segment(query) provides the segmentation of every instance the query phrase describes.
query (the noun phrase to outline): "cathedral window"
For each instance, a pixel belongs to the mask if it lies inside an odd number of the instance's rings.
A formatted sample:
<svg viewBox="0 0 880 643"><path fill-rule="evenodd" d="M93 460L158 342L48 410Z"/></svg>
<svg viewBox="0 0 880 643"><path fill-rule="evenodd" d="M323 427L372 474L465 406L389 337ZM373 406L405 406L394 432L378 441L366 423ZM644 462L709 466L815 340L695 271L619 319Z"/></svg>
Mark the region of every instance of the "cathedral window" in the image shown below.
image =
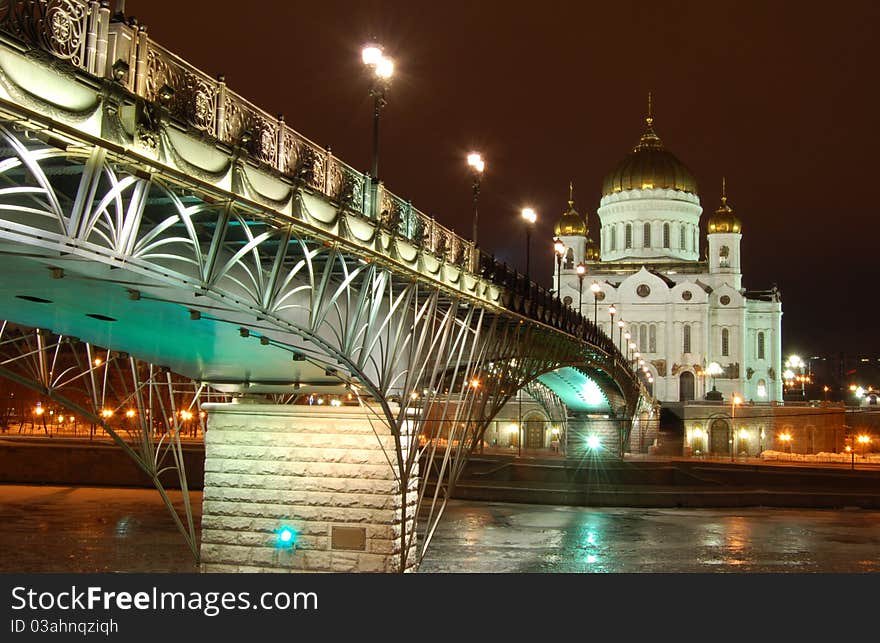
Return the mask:
<svg viewBox="0 0 880 643"><path fill-rule="evenodd" d="M697 240L697 228L692 226L692 251L695 253L699 252L698 251Z"/></svg>
<svg viewBox="0 0 880 643"><path fill-rule="evenodd" d="M691 353L691 327L689 324L685 324L683 328L683 353Z"/></svg>
<svg viewBox="0 0 880 643"><path fill-rule="evenodd" d="M647 351L648 344L647 339L648 332L648 328L646 324L642 324L639 329L639 350L643 351Z"/></svg>
<svg viewBox="0 0 880 643"><path fill-rule="evenodd" d="M765 336L764 332L758 332L757 337L757 359L765 359Z"/></svg>
<svg viewBox="0 0 880 643"><path fill-rule="evenodd" d="M680 227L680 250L686 250L686 227L684 223Z"/></svg>
<svg viewBox="0 0 880 643"><path fill-rule="evenodd" d="M655 324L651 324L649 329L648 353L657 353L657 341L656 343L657 335L657 329Z"/></svg>
<svg viewBox="0 0 880 643"><path fill-rule="evenodd" d="M666 250L670 248L670 226L668 223L664 223L663 228L663 246Z"/></svg>
<svg viewBox="0 0 880 643"><path fill-rule="evenodd" d="M729 356L729 331L726 327L721 330L721 352L722 356Z"/></svg>
<svg viewBox="0 0 880 643"><path fill-rule="evenodd" d="M645 223L643 227L643 247L648 248L651 246L651 223Z"/></svg>
<svg viewBox="0 0 880 643"><path fill-rule="evenodd" d="M766 382L764 379L760 379L757 384L757 394L759 398L766 398L767 396Z"/></svg>
<svg viewBox="0 0 880 643"><path fill-rule="evenodd" d="M565 258L563 267L566 269L574 269L574 248L568 248Z"/></svg>
<svg viewBox="0 0 880 643"><path fill-rule="evenodd" d="M631 224L626 224L625 229L625 248L628 249L632 248L632 234L633 232Z"/></svg>
<svg viewBox="0 0 880 643"><path fill-rule="evenodd" d="M612 227L611 229L610 242L610 250L615 252L617 243L616 242L616 227Z"/></svg>
<svg viewBox="0 0 880 643"><path fill-rule="evenodd" d="M726 246L722 246L719 253L719 265L722 267L729 267L729 261L730 249Z"/></svg>

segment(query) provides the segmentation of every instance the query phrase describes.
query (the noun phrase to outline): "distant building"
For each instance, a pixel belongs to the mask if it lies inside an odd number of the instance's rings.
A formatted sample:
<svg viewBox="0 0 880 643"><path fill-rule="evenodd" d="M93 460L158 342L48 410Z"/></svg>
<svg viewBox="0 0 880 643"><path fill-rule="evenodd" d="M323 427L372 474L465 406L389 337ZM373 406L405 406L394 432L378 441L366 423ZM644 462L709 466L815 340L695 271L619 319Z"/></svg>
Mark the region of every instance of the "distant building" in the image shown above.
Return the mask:
<svg viewBox="0 0 880 643"><path fill-rule="evenodd" d="M649 108L645 132L631 152L605 177L598 214L601 225L596 243L585 218L577 212L571 192L568 207L555 226L555 233L567 246L561 262L560 296L576 308L580 301L582 315L594 319L618 342L626 331L644 363L652 379L652 393L663 403L741 395L745 401L765 402L782 401L781 356L781 299L776 287L760 290L744 288L741 259L742 224L730 205L723 185L720 205L707 222L707 254L700 258L700 218L703 211L696 182L690 170L666 149L654 130L654 120ZM709 374L713 363L720 367L714 378ZM613 324L608 309L612 303L616 309ZM583 263L584 275L580 281L576 268ZM710 394L714 384L718 393Z"/></svg>

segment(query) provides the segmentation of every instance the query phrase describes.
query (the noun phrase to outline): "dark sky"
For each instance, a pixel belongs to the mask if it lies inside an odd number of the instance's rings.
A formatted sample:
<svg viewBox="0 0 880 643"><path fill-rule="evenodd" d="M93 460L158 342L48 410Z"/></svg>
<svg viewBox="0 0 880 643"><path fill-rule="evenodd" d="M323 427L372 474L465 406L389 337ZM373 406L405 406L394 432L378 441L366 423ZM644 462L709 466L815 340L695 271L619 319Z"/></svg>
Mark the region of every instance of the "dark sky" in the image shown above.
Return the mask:
<svg viewBox="0 0 880 643"><path fill-rule="evenodd" d="M743 223L744 287L760 290L778 284L783 296L784 353L880 353L878 273L877 177L880 122L876 34L880 25L880 8L873 2L631 2L543 1L317 1L186 2L162 0L128 0L126 12L148 26L151 36L209 74L224 73L230 87L271 113L284 113L288 124L362 171L371 165L372 116L367 79L359 59L360 46L374 34L398 64L381 122L380 175L391 190L466 237L471 237L471 193L464 155L474 147L488 162L481 198L480 243L500 258L522 269L525 243L518 211L527 203L540 214L532 249L533 275L550 286L552 225L566 207L568 181L573 180L578 210L589 213L594 231L602 179L638 140L643 129L647 92L654 92L656 133L696 176L705 219L719 204L721 176L727 175L729 199Z"/></svg>

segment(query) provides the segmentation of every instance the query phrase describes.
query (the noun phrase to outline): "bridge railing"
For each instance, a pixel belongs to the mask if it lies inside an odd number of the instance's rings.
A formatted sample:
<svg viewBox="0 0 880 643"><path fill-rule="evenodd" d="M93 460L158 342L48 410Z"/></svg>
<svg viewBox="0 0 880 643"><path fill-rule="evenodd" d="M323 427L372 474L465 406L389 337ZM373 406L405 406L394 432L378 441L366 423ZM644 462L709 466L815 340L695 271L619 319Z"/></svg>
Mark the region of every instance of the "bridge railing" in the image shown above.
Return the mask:
<svg viewBox="0 0 880 643"><path fill-rule="evenodd" d="M23 1L0 0L0 31L29 47L36 47L66 61L87 72L113 80L147 101L161 104L178 123L247 153L250 159L258 161L309 188L318 191L347 210L378 221L382 228L449 264L473 270L502 288L505 307L585 340L614 358L616 367L632 373L632 366L600 328L561 302L557 296L494 258L378 183L374 202L371 192L371 178L335 157L329 148L323 148L287 125L281 115L275 117L228 88L222 75L215 79L148 37L146 28L118 14L111 21L109 4L95 0Z"/></svg>

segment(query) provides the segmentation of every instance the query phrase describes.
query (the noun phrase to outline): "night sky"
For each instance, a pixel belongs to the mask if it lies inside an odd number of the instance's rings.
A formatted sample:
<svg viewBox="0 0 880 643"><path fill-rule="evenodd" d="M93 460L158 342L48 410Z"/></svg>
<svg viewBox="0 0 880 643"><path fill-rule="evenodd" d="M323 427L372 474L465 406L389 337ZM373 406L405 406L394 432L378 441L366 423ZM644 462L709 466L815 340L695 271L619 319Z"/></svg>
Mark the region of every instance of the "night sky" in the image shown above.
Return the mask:
<svg viewBox="0 0 880 643"><path fill-rule="evenodd" d="M630 151L643 131L648 91L654 92L656 130L666 146L696 175L705 219L718 207L722 174L727 176L729 201L743 222L744 287L763 290L777 284L782 293L784 352L808 355L846 353L880 354L878 271L878 115L877 47L872 38L880 25L880 8L873 3L746 2L588 2L332 1L173 2L165 0L128 0L126 12L148 26L151 36L209 74L224 73L230 87L270 113L284 113L288 124L360 170L369 170L372 157L372 103L368 95L369 81L358 56L362 45L374 35L396 63L396 73L381 120L380 176L391 190L463 236L471 237L471 187L464 157L472 148L482 152L487 164L480 203L480 246L523 271L525 239L518 212L528 204L540 213L532 247L532 275L550 287L552 226L566 207L569 180L574 181L577 210L589 213L593 238L598 240L597 210L603 177Z"/></svg>

